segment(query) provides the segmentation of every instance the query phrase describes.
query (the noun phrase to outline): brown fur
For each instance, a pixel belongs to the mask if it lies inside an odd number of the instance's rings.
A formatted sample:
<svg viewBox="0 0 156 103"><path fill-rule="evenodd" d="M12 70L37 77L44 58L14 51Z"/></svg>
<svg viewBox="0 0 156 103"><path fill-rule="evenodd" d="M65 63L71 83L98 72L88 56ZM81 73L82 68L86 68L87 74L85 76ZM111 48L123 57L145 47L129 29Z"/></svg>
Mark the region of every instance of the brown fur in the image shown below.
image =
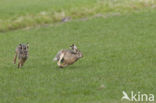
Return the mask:
<svg viewBox="0 0 156 103"><path fill-rule="evenodd" d="M26 61L28 57L28 44L24 45L26 44L18 44L20 45L16 48L16 52L14 53L16 53L14 59L14 64L16 64L16 60L18 56L18 61L19 59L18 64L18 68L22 67Z"/></svg>
<svg viewBox="0 0 156 103"><path fill-rule="evenodd" d="M76 50L73 50L73 47L72 50L63 50L59 51L56 57L57 58L59 59L57 59L58 63L57 61L58 66L62 68L72 64L74 63L79 59L83 57L82 53L76 48Z"/></svg>

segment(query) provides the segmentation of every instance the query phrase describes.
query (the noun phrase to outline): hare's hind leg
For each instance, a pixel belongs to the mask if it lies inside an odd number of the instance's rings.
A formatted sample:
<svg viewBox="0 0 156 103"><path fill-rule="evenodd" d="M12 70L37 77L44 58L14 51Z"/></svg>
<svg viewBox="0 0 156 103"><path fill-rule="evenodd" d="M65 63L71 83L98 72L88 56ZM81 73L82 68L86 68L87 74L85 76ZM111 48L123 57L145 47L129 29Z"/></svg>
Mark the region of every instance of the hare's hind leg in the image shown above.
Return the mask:
<svg viewBox="0 0 156 103"><path fill-rule="evenodd" d="M58 66L61 66L61 62L64 56L64 53L61 53L59 60L57 63Z"/></svg>

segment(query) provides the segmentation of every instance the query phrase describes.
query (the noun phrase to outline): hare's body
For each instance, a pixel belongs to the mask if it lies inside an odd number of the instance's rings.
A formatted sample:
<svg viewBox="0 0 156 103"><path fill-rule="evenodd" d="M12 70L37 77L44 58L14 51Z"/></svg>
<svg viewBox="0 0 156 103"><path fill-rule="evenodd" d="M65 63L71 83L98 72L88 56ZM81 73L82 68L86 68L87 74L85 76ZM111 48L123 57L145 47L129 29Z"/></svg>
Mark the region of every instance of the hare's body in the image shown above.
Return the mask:
<svg viewBox="0 0 156 103"><path fill-rule="evenodd" d="M76 53L72 50L60 50L57 54L54 59L54 61L58 61L60 59L60 55L63 53L67 54L66 53L70 54L68 53L73 54L74 54Z"/></svg>
<svg viewBox="0 0 156 103"><path fill-rule="evenodd" d="M64 54L63 61L61 61L65 64L70 65L77 61L80 57L76 54L74 54L70 52L64 52Z"/></svg>
<svg viewBox="0 0 156 103"><path fill-rule="evenodd" d="M65 67L74 63L80 58L82 57L82 53L78 50L77 49L75 50L71 49L73 50L68 49L70 50L63 50L59 51L54 59L55 61L59 61L57 63L59 67Z"/></svg>
<svg viewBox="0 0 156 103"><path fill-rule="evenodd" d="M17 56L19 61L18 62L18 68L22 67L27 59L28 59L28 44L26 45L22 44L18 44L20 45L16 48L16 53L14 59L14 65L16 62Z"/></svg>

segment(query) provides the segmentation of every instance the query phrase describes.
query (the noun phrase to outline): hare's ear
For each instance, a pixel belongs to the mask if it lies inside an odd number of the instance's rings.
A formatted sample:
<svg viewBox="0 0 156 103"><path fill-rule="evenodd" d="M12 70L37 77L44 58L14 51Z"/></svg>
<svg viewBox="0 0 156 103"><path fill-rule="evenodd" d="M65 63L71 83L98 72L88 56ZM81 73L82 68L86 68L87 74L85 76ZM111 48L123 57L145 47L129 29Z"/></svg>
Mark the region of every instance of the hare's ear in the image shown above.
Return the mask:
<svg viewBox="0 0 156 103"><path fill-rule="evenodd" d="M72 49L73 49L74 44L70 45L72 46L68 46Z"/></svg>
<svg viewBox="0 0 156 103"><path fill-rule="evenodd" d="M29 43L27 41L27 48L29 48Z"/></svg>
<svg viewBox="0 0 156 103"><path fill-rule="evenodd" d="M78 46L74 45L74 49L77 49L77 47Z"/></svg>
<svg viewBox="0 0 156 103"><path fill-rule="evenodd" d="M18 44L20 45L17 47L22 49L22 44Z"/></svg>
<svg viewBox="0 0 156 103"><path fill-rule="evenodd" d="M78 47L74 44L72 44L72 47L75 51L77 48Z"/></svg>
<svg viewBox="0 0 156 103"><path fill-rule="evenodd" d="M73 43L70 47L72 48L74 45Z"/></svg>

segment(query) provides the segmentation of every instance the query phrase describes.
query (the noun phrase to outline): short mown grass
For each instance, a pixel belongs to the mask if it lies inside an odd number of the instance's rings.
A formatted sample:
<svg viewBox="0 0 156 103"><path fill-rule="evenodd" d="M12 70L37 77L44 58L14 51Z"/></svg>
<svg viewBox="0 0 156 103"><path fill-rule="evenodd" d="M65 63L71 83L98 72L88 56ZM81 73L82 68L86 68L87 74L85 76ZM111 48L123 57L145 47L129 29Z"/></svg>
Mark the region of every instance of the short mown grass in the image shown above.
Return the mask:
<svg viewBox="0 0 156 103"><path fill-rule="evenodd" d="M62 24L59 24L55 26L51 26L26 30L19 30L2 33L0 33L0 103L121 103L122 92L123 90L130 94L130 91L152 94L156 95L156 87L155 89L156 81L156 69L155 71L156 63L156 39L156 10L150 10L147 12L143 11L139 13L133 13L105 18L101 17L83 21L71 20L73 21ZM58 68L55 62L51 61L58 51L63 48L67 48L74 42L83 53L84 57L72 65L63 69ZM29 51L29 58L22 69L17 69L17 65L12 64L15 51L15 47L20 43L24 43L29 42L30 46Z"/></svg>
<svg viewBox="0 0 156 103"><path fill-rule="evenodd" d="M98 14L117 13L124 13L138 11L141 9L154 8L156 7L156 2L153 0L41 0L26 0L28 1L22 0L0 0L0 32L1 32L18 29L23 28L38 26L38 25L53 24L57 22L61 22L62 19L69 17L73 19L88 17Z"/></svg>

